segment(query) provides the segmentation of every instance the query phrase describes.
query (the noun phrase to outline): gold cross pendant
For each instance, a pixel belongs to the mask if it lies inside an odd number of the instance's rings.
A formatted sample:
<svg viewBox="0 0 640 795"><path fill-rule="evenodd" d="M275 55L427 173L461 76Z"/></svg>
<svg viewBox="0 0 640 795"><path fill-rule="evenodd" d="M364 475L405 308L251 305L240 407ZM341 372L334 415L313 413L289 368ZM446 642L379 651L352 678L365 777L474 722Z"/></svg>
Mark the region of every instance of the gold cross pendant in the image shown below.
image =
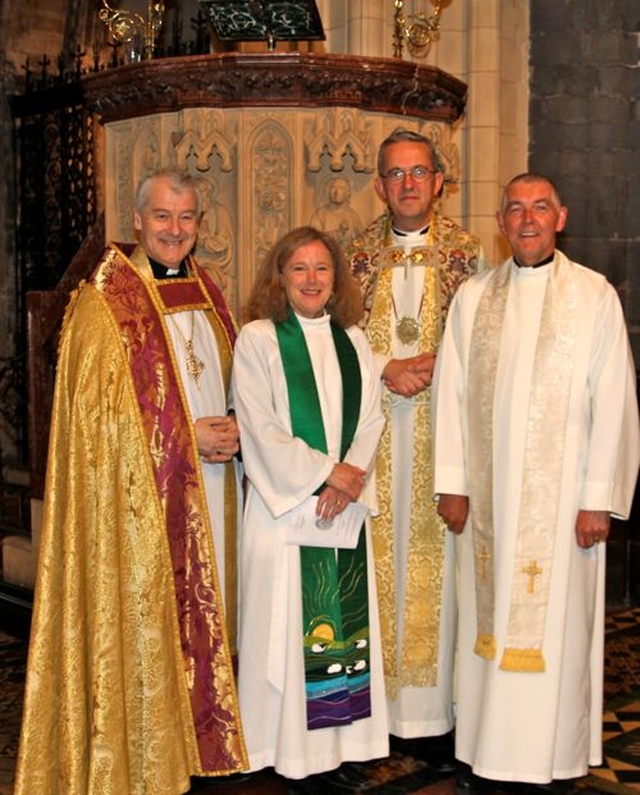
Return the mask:
<svg viewBox="0 0 640 795"><path fill-rule="evenodd" d="M198 382L201 374L205 367L204 362L197 357L194 352L193 341L191 340L185 341L187 354L186 359L186 368L188 373L195 381L197 386L199 386Z"/></svg>

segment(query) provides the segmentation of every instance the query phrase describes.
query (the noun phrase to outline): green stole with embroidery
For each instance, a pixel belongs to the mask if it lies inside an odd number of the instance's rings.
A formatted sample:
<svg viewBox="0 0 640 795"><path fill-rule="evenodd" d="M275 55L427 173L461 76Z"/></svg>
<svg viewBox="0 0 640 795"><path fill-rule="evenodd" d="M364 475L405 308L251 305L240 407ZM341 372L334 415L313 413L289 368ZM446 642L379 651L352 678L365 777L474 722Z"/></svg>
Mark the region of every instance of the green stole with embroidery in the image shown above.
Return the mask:
<svg viewBox="0 0 640 795"><path fill-rule="evenodd" d="M363 526L355 550L300 546L304 661L308 729L345 725L371 715L366 537ZM316 382L304 334L295 314L290 310L286 320L275 325L287 386L293 435L305 441L311 448L327 453L327 444ZM362 389L361 374L356 351L345 330L332 321L330 327L342 377L342 411L341 461L349 448L358 424Z"/></svg>

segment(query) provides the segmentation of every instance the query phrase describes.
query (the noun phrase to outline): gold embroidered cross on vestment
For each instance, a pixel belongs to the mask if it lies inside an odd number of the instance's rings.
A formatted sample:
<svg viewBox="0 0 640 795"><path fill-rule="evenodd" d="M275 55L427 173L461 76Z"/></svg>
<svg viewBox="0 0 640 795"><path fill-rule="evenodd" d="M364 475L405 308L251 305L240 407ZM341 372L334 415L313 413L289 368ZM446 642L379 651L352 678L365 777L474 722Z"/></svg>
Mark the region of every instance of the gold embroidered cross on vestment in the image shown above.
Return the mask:
<svg viewBox="0 0 640 795"><path fill-rule="evenodd" d="M532 560L528 566L523 566L522 571L525 574L527 574L529 579L527 587L527 591L530 595L534 593L535 583L535 578L543 573L543 569L537 566L537 560Z"/></svg>
<svg viewBox="0 0 640 795"><path fill-rule="evenodd" d="M491 554L484 543L481 548L477 553L478 559L480 563L480 575L483 580L486 579L487 574L486 567L487 563L491 560Z"/></svg>

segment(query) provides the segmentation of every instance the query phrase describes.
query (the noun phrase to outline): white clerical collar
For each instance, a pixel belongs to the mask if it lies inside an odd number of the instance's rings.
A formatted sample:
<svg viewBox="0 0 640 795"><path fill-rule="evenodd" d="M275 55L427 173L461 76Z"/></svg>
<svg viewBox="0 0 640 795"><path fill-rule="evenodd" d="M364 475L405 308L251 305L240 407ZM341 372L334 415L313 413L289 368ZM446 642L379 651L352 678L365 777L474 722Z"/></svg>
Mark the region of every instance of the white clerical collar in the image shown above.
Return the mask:
<svg viewBox="0 0 640 795"><path fill-rule="evenodd" d="M514 263L520 268L538 268L548 264L552 262L555 255L555 250L554 252L542 260L530 266L526 266L519 262L515 255L513 257Z"/></svg>
<svg viewBox="0 0 640 795"><path fill-rule="evenodd" d="M429 228L429 224L428 224L420 230L408 231L398 229L394 226L392 226L392 231L396 236L405 237L409 237L417 235L424 235L428 232Z"/></svg>
<svg viewBox="0 0 640 795"><path fill-rule="evenodd" d="M399 230L392 226L392 232L398 245L402 245L406 248L412 248L417 246L424 245L424 239L429 229L429 225L419 230L409 231Z"/></svg>

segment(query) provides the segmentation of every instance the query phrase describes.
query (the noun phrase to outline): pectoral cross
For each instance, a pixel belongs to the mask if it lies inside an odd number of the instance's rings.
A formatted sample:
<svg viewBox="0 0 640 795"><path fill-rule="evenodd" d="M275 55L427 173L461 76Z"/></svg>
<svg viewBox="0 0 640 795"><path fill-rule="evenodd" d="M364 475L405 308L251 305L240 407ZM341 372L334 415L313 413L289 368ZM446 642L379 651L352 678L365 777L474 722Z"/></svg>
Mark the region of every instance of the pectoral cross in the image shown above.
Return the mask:
<svg viewBox="0 0 640 795"><path fill-rule="evenodd" d="M486 579L486 565L491 559L491 554L488 550L484 544L483 544L480 550L478 551L477 556L480 563L480 574L482 580Z"/></svg>
<svg viewBox="0 0 640 795"><path fill-rule="evenodd" d="M527 592L530 594L534 594L535 581L535 577L541 575L543 571L542 568L538 567L536 560L532 560L528 566L523 566L522 572L528 575L529 580L527 588Z"/></svg>
<svg viewBox="0 0 640 795"><path fill-rule="evenodd" d="M197 386L199 387L198 381L201 374L205 367L204 362L197 357L194 351L194 345L193 340L185 340L185 344L187 353L186 358L186 368L189 375L191 377L195 380Z"/></svg>

